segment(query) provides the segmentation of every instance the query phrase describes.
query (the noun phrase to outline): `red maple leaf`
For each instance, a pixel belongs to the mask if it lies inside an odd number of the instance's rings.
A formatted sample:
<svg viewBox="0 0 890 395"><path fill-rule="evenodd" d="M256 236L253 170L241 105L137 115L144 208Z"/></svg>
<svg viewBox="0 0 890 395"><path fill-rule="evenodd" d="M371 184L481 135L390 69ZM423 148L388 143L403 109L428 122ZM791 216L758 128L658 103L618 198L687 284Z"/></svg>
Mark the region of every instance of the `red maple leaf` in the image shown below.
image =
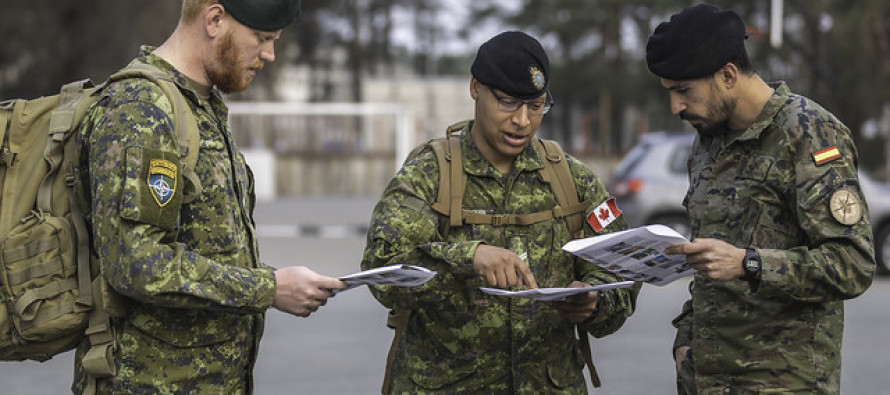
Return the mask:
<svg viewBox="0 0 890 395"><path fill-rule="evenodd" d="M599 214L599 218L604 221L610 217L610 210L606 208L601 208Z"/></svg>

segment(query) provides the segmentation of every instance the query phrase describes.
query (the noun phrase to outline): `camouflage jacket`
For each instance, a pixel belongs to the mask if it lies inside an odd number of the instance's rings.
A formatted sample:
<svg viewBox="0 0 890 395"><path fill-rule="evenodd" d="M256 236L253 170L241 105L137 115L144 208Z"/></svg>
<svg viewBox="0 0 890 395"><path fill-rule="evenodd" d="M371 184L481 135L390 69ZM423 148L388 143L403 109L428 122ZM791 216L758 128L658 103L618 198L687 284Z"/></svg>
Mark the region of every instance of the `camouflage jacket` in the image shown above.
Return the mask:
<svg viewBox="0 0 890 395"><path fill-rule="evenodd" d="M739 248L755 248L762 256L762 279L754 285L740 279L716 283L696 274L691 285L692 297L674 322L678 330L675 346L690 345L698 393L738 393L773 392L838 393L844 312L843 300L858 296L870 286L875 266L870 224L857 176L857 155L849 130L834 116L807 98L792 94L784 83L773 85L775 92L750 128L714 138L698 137L689 162L690 186L684 202L692 218L693 237L721 239ZM832 197L842 189L862 204L862 218L839 220L832 216ZM821 156L818 152L835 147L839 155Z"/></svg>
<svg viewBox="0 0 890 395"><path fill-rule="evenodd" d="M392 391L396 393L446 392L455 393L586 393L582 356L570 322L554 310L538 302L486 295L479 290L486 283L473 271L472 260L476 247L481 243L507 248L519 254L527 253L527 261L540 287L561 287L578 280L593 284L620 281L618 277L603 271L593 264L573 257L560 249L571 237L563 219L552 219L527 226L466 225L452 228L443 236L439 225L448 219L431 209L438 191L438 163L432 150L427 148L403 166L388 186L374 210L362 264L363 269L395 264L415 264L437 271L437 277L416 288L374 287L371 292L387 308L413 310L407 329L399 345L393 368ZM481 154L472 141L469 124L461 133L461 143L464 169L468 177L463 203L465 209L491 214L528 213L552 209L557 203L548 185L539 179L538 170L544 166L531 145L515 159L512 173L502 176ZM638 287L607 292L599 312L583 324L583 328L598 337L615 332L633 312ZM579 161L569 156L570 166L581 201L589 199L594 207L607 199L608 194L595 175ZM601 232L606 233L627 228L622 216ZM592 236L593 230L585 224L585 236Z"/></svg>
<svg viewBox="0 0 890 395"><path fill-rule="evenodd" d="M150 53L154 48L143 47L137 61L149 63L172 75L195 115L202 140L195 172L204 191L192 202L182 203L182 193L195 187L182 179L182 166L172 122L172 105L157 85L145 79L127 79L109 85L84 122L79 135L79 179L86 194L83 205L92 233L92 247L106 281L128 301L127 315L113 320L117 346L115 354L118 376L100 382L99 392L126 393L240 393L252 391L252 371L263 326L263 313L272 303L275 288L273 270L259 262L253 219L253 178L227 126L227 108L216 90L206 99L193 90L183 75L162 59ZM150 185L166 168L172 195L165 195ZM79 360L87 344L82 344L78 351L74 392L82 392L84 380Z"/></svg>

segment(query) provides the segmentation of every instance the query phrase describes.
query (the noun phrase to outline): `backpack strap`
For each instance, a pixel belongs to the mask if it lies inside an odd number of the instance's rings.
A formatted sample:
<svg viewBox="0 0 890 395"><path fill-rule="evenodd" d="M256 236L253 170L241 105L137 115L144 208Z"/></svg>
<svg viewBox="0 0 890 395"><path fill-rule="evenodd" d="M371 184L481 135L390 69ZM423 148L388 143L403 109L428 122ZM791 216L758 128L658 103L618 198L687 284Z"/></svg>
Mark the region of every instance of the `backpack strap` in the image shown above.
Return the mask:
<svg viewBox="0 0 890 395"><path fill-rule="evenodd" d="M400 340L404 336L412 310L399 310L393 309L388 311L386 326L394 330L394 336L387 357L384 376L381 393L385 395L389 394L391 387L392 368Z"/></svg>
<svg viewBox="0 0 890 395"><path fill-rule="evenodd" d="M558 207L554 209L554 217L564 217L571 235L578 237L584 222L584 211L588 208L590 201L580 202L573 178L564 152L556 141L544 139L535 139L535 147L543 158L544 166L540 173L543 181L548 183L557 200Z"/></svg>
<svg viewBox="0 0 890 395"><path fill-rule="evenodd" d="M186 99L170 76L154 66L141 62L131 62L128 66L112 75L107 83L130 78L142 78L147 79L159 86L162 91L171 103L173 111L173 121L183 165L182 176L193 184L196 190L187 191L183 199L184 204L192 201L200 194L202 187L199 179L194 171L197 163L200 143L200 134L195 117L190 108Z"/></svg>

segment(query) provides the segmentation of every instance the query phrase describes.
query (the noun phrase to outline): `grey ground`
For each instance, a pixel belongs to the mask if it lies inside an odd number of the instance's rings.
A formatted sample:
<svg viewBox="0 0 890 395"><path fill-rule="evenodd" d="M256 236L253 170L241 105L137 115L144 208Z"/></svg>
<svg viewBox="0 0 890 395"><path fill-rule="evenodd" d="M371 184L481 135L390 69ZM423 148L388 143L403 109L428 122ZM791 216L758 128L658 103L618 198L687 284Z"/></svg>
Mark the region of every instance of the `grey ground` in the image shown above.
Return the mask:
<svg viewBox="0 0 890 395"><path fill-rule="evenodd" d="M257 394L378 394L384 363L392 333L384 324L385 311L371 296L364 286L338 295L308 319L289 316L273 310L268 313L268 323L255 373ZM338 276L357 271L364 243L361 233L369 219L373 198L262 202L257 209L261 253L264 261L276 266L304 265L325 275ZM638 301L638 311L616 335L593 341L594 357L604 386L591 393L612 395L675 394L670 349L674 333L670 323L687 297L686 281L681 280L664 287L645 285ZM886 328L890 327L890 277L878 278L866 294L847 303L843 357L842 394L863 395L885 393L890 386L890 347ZM60 394L69 392L73 354L69 352L42 364L33 362L0 362L0 394Z"/></svg>

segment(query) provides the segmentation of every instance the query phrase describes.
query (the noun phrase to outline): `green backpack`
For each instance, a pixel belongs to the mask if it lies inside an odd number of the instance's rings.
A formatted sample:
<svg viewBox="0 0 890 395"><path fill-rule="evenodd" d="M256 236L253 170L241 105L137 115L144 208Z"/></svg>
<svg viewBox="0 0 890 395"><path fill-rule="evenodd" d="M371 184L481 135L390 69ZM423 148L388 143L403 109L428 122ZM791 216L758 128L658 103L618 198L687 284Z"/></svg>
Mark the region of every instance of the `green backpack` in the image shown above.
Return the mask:
<svg viewBox="0 0 890 395"><path fill-rule="evenodd" d="M0 360L28 360L45 361L58 354L73 349L85 336L89 336L92 346L84 360L84 369L93 377L104 377L115 375L112 356L113 340L109 324L109 308L110 288L98 274L98 266L91 263L89 233L76 199L74 168L78 154L75 149L75 136L87 111L101 96L102 88L111 82L132 78L145 78L159 85L173 105L174 121L185 168L193 171L198 154L199 134L196 122L186 100L169 76L152 66L137 61L112 75L104 84L96 87L87 79L62 86L60 94L31 100L15 99L0 102L0 252L0 354Z"/></svg>

